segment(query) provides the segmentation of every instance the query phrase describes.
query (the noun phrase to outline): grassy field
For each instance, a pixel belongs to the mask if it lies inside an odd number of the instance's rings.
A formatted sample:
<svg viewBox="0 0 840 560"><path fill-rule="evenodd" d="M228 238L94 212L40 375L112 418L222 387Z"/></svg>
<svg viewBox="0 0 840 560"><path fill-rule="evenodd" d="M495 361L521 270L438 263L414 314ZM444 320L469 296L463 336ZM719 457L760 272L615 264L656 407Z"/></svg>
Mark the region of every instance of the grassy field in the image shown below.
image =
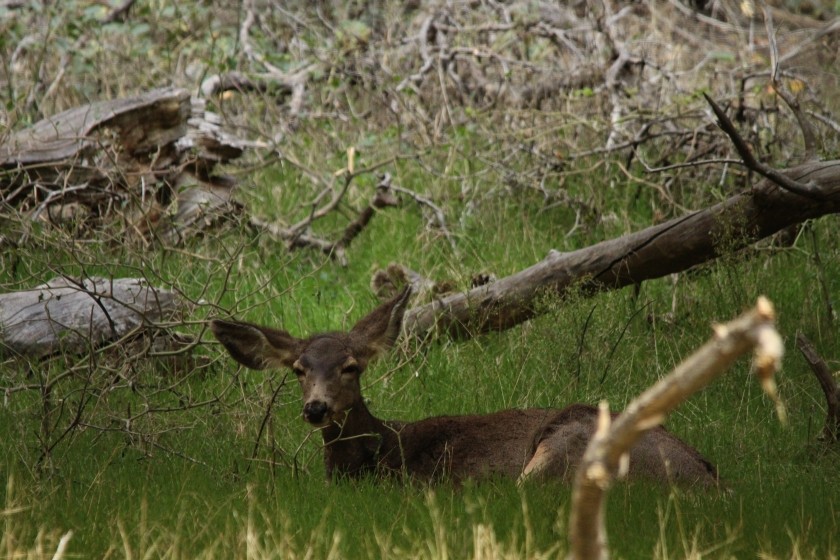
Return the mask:
<svg viewBox="0 0 840 560"><path fill-rule="evenodd" d="M405 198L400 208L382 210L349 249L346 268L313 251L289 252L283 244L235 219L178 247L143 250L102 235L78 236L8 212L0 224L0 235L12 239L27 231L28 244L3 246L0 282L3 291L30 287L57 275L145 276L158 286L177 290L192 302L175 329L204 339L187 359L137 359L124 347L33 363L4 356L0 362L0 387L6 391L0 419L0 558L51 558L66 535L66 558L559 558L566 555L570 489L560 484L516 486L514 480L488 480L464 485L406 486L393 481L325 483L320 438L302 422L299 390L285 372L240 370L204 329L205 319L221 315L282 327L297 335L348 327L377 303L370 290L370 274L392 261L466 289L473 273L511 274L542 259L550 250L569 251L649 226L656 221L716 202L738 185L720 185L716 177L679 185L678 204L668 205L635 164L626 174L624 155L582 157L541 183L533 178L542 164L519 144L555 134L558 144L572 139L566 113L516 114L523 121L507 130L500 112L465 112L435 140L424 143L388 121L367 117L367 94L351 89L340 105L347 119L305 119L283 145L284 157L254 155L232 170L241 184L237 198L261 218L293 221L305 217L318 188L308 182L304 167L328 174L347 165L346 148L358 148L358 168L401 155L386 167L396 184L432 199L446 215L446 230L431 225L429 208ZM825 401L816 380L793 344L797 331L807 335L835 369L840 346L833 303L840 293L840 221L832 215L805 225L790 248L764 243L684 273L620 291L545 299L542 315L516 328L463 341L440 338L420 348L402 347L367 370L365 388L372 412L383 418L418 419L432 415L486 412L513 407L554 407L605 400L617 411L711 336L711 323L730 319L765 295L776 305L787 354L778 380L790 421L783 427L744 361L669 417L666 425L716 464L730 491L721 494L672 491L643 484L617 485L610 494L606 518L611 550L616 558L837 558L840 554L840 463L839 451L817 440L825 418ZM183 38L162 13L168 2L151 3L137 14L219 66L226 65L236 20L205 21L208 30ZM354 181L341 212L317 224L316 233L334 234L371 195L377 179L369 173ZM283 117L271 98L259 95L234 98L238 115L253 115L253 127ZM48 413L38 387L72 369L75 375L58 385ZM86 65L79 72L77 96L95 98ZM131 28L138 38L132 49L154 48L154 31ZM8 105L3 123L19 129L29 117ZM83 59L92 66L117 63L103 51ZM112 72L114 91L138 88ZM170 68L153 57L153 75L165 75ZM329 83L311 96L327 98L335 85ZM191 14L207 16L210 10L200 3ZM48 104L74 103L69 93Z"/></svg>
<svg viewBox="0 0 840 560"><path fill-rule="evenodd" d="M48 467L38 466L39 395L19 392L7 398L0 415L3 467L7 484L3 496L3 549L10 557L22 550L51 550L62 533L73 531L68 551L87 557L429 557L556 557L566 546L569 489L559 485L519 489L509 480L488 481L457 489L445 485L431 488L367 483L324 484L318 441L300 420L299 390L292 385L281 390L259 449L252 455L255 438L275 387L286 381L284 372L240 372L215 344L202 348L207 364L186 373L153 363L139 365L135 380L156 393L157 406L219 398L214 405L142 417L135 439L118 429L104 430L127 407L143 407L143 401L118 390L89 405L91 427L76 431L55 448ZM614 553L619 557L825 557L838 554L838 453L815 441L823 421L824 402L817 383L790 343L798 329L810 336L827 357L840 351L815 278L825 275L830 293L838 293L836 218L812 223L794 247L733 256L689 275L645 284L637 295L628 290L547 303L548 313L522 327L460 343L441 341L412 354L391 356L367 373L367 391L373 412L385 418L417 419L428 415L485 412L508 407L554 406L605 399L618 409L708 337L712 320L729 318L764 293L776 303L789 353L779 383L790 414L790 425L781 427L744 362L669 418L668 426L714 461L733 492L729 495L680 494L642 485L619 486L610 497L608 527ZM453 263L439 267L451 273L461 270L445 241L417 239L418 219L409 212L383 213L351 254L351 265L345 269L305 254L291 255L268 239L253 238L236 228L196 243L189 252L156 255L151 264L186 294L217 300L247 320L280 325L300 334L349 324L375 303L366 284L369 269L393 259L423 270L429 261ZM501 274L518 269L558 244L542 222L525 220L533 201L508 197L487 207L485 221L503 225L493 233L471 225L452 229L478 249L472 269L495 262ZM79 264L27 257L12 282L78 268ZM42 368L5 362L4 383L60 374L62 362L50 362ZM242 245L227 293L222 294L220 263L202 258ZM112 257L120 266L91 262L85 268L119 275L130 264L150 266L128 251ZM198 321L219 311L198 307L189 319ZM420 183L430 179L406 170L406 178ZM587 241L560 239L560 248ZM253 195L272 190L268 180ZM819 248L822 265L814 263L815 247Z"/></svg>

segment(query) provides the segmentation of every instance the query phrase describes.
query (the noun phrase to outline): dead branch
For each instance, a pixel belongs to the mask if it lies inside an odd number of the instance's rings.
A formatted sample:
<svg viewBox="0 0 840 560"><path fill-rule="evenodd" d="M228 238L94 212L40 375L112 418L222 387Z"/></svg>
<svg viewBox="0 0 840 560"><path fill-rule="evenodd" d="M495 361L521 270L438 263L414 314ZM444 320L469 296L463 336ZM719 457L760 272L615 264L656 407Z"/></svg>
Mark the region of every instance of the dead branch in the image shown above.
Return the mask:
<svg viewBox="0 0 840 560"><path fill-rule="evenodd" d="M803 333L797 333L796 341L797 346L809 365L812 371L818 380L825 396L827 405L826 419L821 436L824 440L831 442L837 442L840 437L840 390L829 367L819 354L809 339Z"/></svg>
<svg viewBox="0 0 840 560"><path fill-rule="evenodd" d="M393 188L391 185L391 175L386 173L382 177L371 202L345 229L342 235L335 244L344 248L348 247L353 240L360 234L369 223L376 211L388 207L395 207L399 205L399 201L393 194Z"/></svg>
<svg viewBox="0 0 840 560"><path fill-rule="evenodd" d="M418 194L410 189L398 186L390 187L396 192L408 196L418 204L429 208L433 214L435 223L437 227L447 239L453 249L458 250L453 237L447 226L445 214L441 208L428 198Z"/></svg>
<svg viewBox="0 0 840 560"><path fill-rule="evenodd" d="M824 200L824 194L820 191L819 186L811 182L805 184L795 180L790 177L759 161L754 157L749 147L740 135L724 111L704 92L703 95L717 117L719 126L730 138L747 168L756 172L777 184L781 188L804 197L814 200Z"/></svg>
<svg viewBox="0 0 840 560"><path fill-rule="evenodd" d="M330 241L316 237L304 232L313 219L325 217L329 212L335 209L349 185L349 178L344 189L329 202L326 206L313 211L308 219L291 226L268 222L255 216L249 217L249 223L253 226L286 243L289 250L304 248L313 248L327 255L342 266L347 266L346 249L355 238L366 228L370 221L378 210L399 205L399 201L393 196L389 174L384 174L369 205L362 209L354 220L347 225L338 240Z"/></svg>
<svg viewBox="0 0 840 560"><path fill-rule="evenodd" d="M783 420L783 409L775 393L774 373L778 370L783 352L783 343L774 326L775 314L771 303L764 298L759 298L756 307L726 324L715 326L713 338L676 367L671 373L630 403L622 414L611 423L608 406L602 402L597 431L590 442L577 472L573 489L569 533L571 548L570 558L576 560L606 560L609 556L604 514L606 492L617 475L627 453L636 441L647 431L663 422L666 416L690 396L704 387L728 369L738 357L753 349L755 368L765 390L777 404L777 408Z"/></svg>
<svg viewBox="0 0 840 560"><path fill-rule="evenodd" d="M293 129L302 112L305 98L306 86L311 76L322 67L317 63L307 64L295 72L288 73L274 65L253 45L250 36L251 29L257 21L257 8L252 0L245 0L243 7L245 12L239 30L239 40L246 58L251 62L265 69L265 71L255 73L252 78L237 72L211 76L204 80L200 88L205 97L229 90L238 90L243 91L252 90L264 92L276 87L289 95L288 112L290 117L289 126Z"/></svg>
<svg viewBox="0 0 840 560"><path fill-rule="evenodd" d="M623 236L568 253L552 252L542 261L517 273L464 293L453 294L431 303L408 310L405 321L407 333L422 337L437 329L456 338L463 338L487 332L507 329L533 317L538 313L537 300L544 294L562 295L573 286L585 293L616 289L685 270L718 257L724 253L744 248L789 226L816 217L840 212L840 160L801 165L784 171L784 175L796 181L806 178L820 191L819 201L780 188L770 180L764 180L748 191L734 196L714 206Z"/></svg>
<svg viewBox="0 0 840 560"><path fill-rule="evenodd" d="M122 3L112 8L107 15L100 20L100 23L106 24L125 19L129 11L135 2L135 0L123 0Z"/></svg>
<svg viewBox="0 0 840 560"><path fill-rule="evenodd" d="M455 284L450 281L435 281L425 277L419 273L398 263L390 263L384 270L377 270L373 275L371 281L371 287L378 299L383 301L392 298L406 286L410 284L412 288L413 300L418 301L428 300L428 295L439 296L453 291Z"/></svg>
<svg viewBox="0 0 840 560"><path fill-rule="evenodd" d="M407 286L412 286L412 301L417 302L427 301L433 298L439 298L455 291L457 284L454 279L435 280L425 277L419 273L401 264L392 262L384 269L376 270L371 279L371 288L381 302L390 299ZM494 274L487 272L481 272L473 275L469 280L469 287L474 288L488 284L498 279Z"/></svg>
<svg viewBox="0 0 840 560"><path fill-rule="evenodd" d="M292 74L275 72L261 72L246 74L236 71L209 76L202 83L200 87L203 97L210 97L229 91L247 92L251 91L265 93L274 91L289 96L288 111L292 120L299 118L302 112L306 88L312 74L317 70L317 66L308 66Z"/></svg>
<svg viewBox="0 0 840 560"><path fill-rule="evenodd" d="M771 75L770 80L776 93L780 96L792 111L802 132L805 149L804 161L816 161L816 136L810 122L806 117L799 104L798 100L789 92L780 79L780 66L776 36L776 31L773 25L772 13L767 6L764 6L764 17L766 30L769 42L771 58Z"/></svg>

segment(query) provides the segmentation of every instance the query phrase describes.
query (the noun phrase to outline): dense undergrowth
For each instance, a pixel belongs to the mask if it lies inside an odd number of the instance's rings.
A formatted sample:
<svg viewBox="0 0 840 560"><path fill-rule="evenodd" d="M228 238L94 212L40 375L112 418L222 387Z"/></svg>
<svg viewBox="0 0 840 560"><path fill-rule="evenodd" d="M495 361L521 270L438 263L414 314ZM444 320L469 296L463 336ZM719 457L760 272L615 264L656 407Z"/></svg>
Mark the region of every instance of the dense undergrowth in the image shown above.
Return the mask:
<svg viewBox="0 0 840 560"><path fill-rule="evenodd" d="M301 422L298 389L285 372L240 370L203 329L206 318L223 315L286 328L296 334L348 327L376 303L369 286L372 272L394 261L463 290L478 271L505 276L537 262L551 250L572 251L713 203L744 186L746 174L694 171L666 185L624 153L545 160L552 146L564 153L583 137L599 137L604 122L570 127L575 113L552 106L543 110L457 107L457 119L444 125L386 114L385 92L374 95L339 71L311 92L312 115L285 129L278 149L251 155L231 171L241 184L237 197L253 215L292 222L306 216L319 189L308 177L347 167L347 147L356 147L356 168L385 161L395 184L432 200L447 219L442 224L428 206L405 195L402 206L381 210L350 248L346 268L313 251L292 252L238 215L177 247L140 248L108 233L62 230L2 207L0 285L4 291L30 287L57 275L143 276L155 285L176 290L189 302L173 329L200 339L195 349L175 356L148 356L129 344L38 362L2 357L0 387L6 389L0 419L0 557L51 557L67 534L67 558L556 558L566 554L569 489L561 484L518 487L508 479L429 487L383 482L325 484L319 436ZM718 494L679 492L640 484L617 486L610 494L607 523L612 551L618 558L827 558L840 556L840 459L837 448L818 441L826 406L818 384L793 345L797 331L807 335L835 369L840 350L834 304L840 291L840 237L836 215L805 224L789 247L767 242L677 275L619 291L545 298L540 316L513 329L458 342L443 337L419 348L406 344L367 371L365 389L372 411L383 418L418 419L431 415L485 412L512 407L554 407L607 400L617 410L710 337L712 323L729 319L766 294L776 306L787 352L779 382L790 423L782 427L744 361L669 417L667 426L716 463L729 491ZM29 103L20 73L1 122L10 129L21 127L44 111L186 77L184 56L203 58L211 70L237 68L236 11L199 2L191 9L152 1L138 6L133 18L81 43L86 49L67 66L68 81L40 103ZM266 139L286 116L269 94L235 94L216 100L218 109L245 132ZM369 199L378 179L371 173L358 176L339 211L314 226L318 234L333 235ZM47 70L84 34L67 22L84 2L44 8L60 39L44 48ZM137 83L116 67L152 60L151 76ZM3 16L9 34L26 35L21 21ZM159 44L182 44L182 57L161 55ZM568 92L569 105L584 104L591 91ZM40 389L72 372L48 400ZM794 157L780 143L767 147L773 157ZM93 3L82 13L88 25L100 15ZM645 145L637 153L654 158L659 146ZM274 60L294 67L292 53ZM30 89L35 100L43 95L43 84ZM0 42L8 59L15 47ZM694 99L683 100L699 115Z"/></svg>

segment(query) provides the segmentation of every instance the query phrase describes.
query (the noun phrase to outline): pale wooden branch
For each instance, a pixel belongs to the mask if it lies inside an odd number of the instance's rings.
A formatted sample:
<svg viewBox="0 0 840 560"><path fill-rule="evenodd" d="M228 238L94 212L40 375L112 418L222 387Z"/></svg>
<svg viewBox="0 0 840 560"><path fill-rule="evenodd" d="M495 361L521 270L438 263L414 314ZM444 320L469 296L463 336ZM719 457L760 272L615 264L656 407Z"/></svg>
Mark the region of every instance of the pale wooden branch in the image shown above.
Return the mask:
<svg viewBox="0 0 840 560"><path fill-rule="evenodd" d="M729 368L738 357L753 349L755 370L764 388L777 403L777 409L783 417L783 411L776 395L773 375L779 366L783 352L783 343L774 326L775 315L772 304L766 298L759 298L755 308L746 312L729 323L715 326L713 338L675 368L671 373L630 403L622 414L611 423L607 404L602 402L597 431L589 444L577 472L572 496L571 517L569 528L571 550L570 558L576 560L605 560L609 557L604 515L604 505L606 492L619 471L623 458L634 444L645 432L662 423L666 415Z"/></svg>
<svg viewBox="0 0 840 560"><path fill-rule="evenodd" d="M827 404L827 411L825 424L820 438L830 442L836 442L840 437L840 390L831 371L808 338L803 333L798 333L796 338L797 346L805 358L814 374L818 380L825 396Z"/></svg>

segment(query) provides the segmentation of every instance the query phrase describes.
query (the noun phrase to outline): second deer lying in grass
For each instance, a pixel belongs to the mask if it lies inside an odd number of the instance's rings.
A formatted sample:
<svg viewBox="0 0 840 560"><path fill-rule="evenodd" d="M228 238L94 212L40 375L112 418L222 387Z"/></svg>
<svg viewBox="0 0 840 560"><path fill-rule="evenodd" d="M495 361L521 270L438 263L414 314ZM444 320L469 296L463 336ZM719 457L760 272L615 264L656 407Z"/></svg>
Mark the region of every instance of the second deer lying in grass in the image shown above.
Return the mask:
<svg viewBox="0 0 840 560"><path fill-rule="evenodd" d="M454 480L498 474L516 478L553 477L570 480L594 431L597 408L576 403L563 409L517 409L479 415L433 417L414 422L381 420L370 414L361 392L360 378L370 361L393 345L399 336L409 294L408 289L365 316L348 332L331 332L300 339L286 332L245 323L213 320L211 330L236 361L250 368L289 367L296 373L303 392L303 417L309 424L322 429L327 475L356 477L370 474L403 473L413 479L430 480L449 477ZM628 476L687 486L711 487L717 484L717 471L699 452L660 426L646 433L630 452Z"/></svg>

